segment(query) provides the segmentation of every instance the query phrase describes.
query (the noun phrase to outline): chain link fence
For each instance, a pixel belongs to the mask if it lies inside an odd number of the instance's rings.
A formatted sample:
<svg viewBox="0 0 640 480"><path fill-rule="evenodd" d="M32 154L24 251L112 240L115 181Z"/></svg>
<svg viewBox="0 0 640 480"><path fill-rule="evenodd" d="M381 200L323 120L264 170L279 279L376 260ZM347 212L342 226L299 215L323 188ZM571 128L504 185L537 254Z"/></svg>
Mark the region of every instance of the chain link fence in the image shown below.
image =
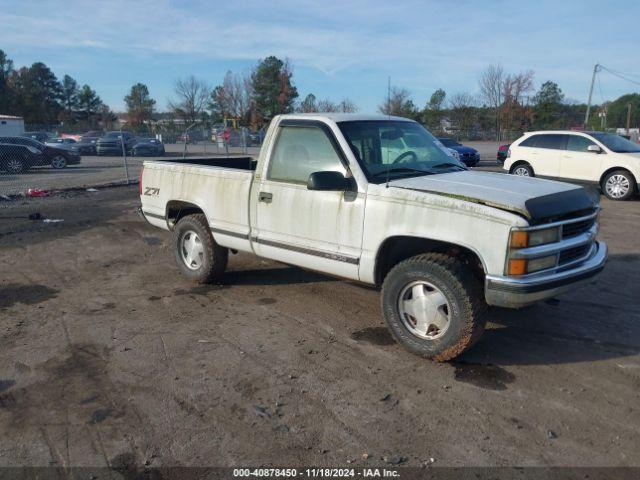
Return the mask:
<svg viewBox="0 0 640 480"><path fill-rule="evenodd" d="M199 124L189 126L156 124L145 132L134 132L127 129L126 125L116 131L94 130L79 132L67 129L62 125L27 125L24 133L5 135L0 130L0 203L18 197L45 196L60 190L94 188L102 186L137 182L142 164L147 159L169 160L176 157L257 156L264 137L264 131L252 131L246 127L234 127L222 125L207 126Z"/></svg>
<svg viewBox="0 0 640 480"><path fill-rule="evenodd" d="M266 127L257 131L241 125L212 124L196 123L186 126L184 122L156 122L141 132L129 131L125 124L121 129L108 131L102 130L74 131L61 125L31 125L25 127L25 132L19 136L0 135L0 201L22 196L45 196L56 191L71 189L97 188L108 185L133 183L137 182L143 162L148 159L168 160L186 157L247 156L257 157L264 139ZM507 143L520 136L520 132L504 132L505 141L495 142L495 132L482 132L474 130L452 130L448 131L433 131L435 136L451 138L477 149L483 164L495 164L497 148L501 143Z"/></svg>

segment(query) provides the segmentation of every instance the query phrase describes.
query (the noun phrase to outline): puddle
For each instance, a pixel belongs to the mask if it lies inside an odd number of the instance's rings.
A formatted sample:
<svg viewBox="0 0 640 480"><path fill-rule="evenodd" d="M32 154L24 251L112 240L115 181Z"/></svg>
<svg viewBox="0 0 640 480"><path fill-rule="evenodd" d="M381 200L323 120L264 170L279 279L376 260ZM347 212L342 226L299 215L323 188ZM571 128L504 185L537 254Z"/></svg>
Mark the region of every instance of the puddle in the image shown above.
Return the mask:
<svg viewBox="0 0 640 480"><path fill-rule="evenodd" d="M274 298L261 298L257 300L257 304L262 305L268 305L277 303L277 300Z"/></svg>
<svg viewBox="0 0 640 480"><path fill-rule="evenodd" d="M14 385L15 385L15 381L13 380L6 380L0 379L0 392L2 392L10 388Z"/></svg>
<svg viewBox="0 0 640 480"><path fill-rule="evenodd" d="M356 331L351 334L351 338L357 341L363 341L371 344L384 346L396 343L386 327L369 327Z"/></svg>
<svg viewBox="0 0 640 480"><path fill-rule="evenodd" d="M158 245L162 243L162 241L160 238L156 237L143 237L144 242L148 245L151 246L153 246Z"/></svg>
<svg viewBox="0 0 640 480"><path fill-rule="evenodd" d="M483 364L460 361L454 361L449 363L455 368L454 377L456 381L470 384L482 388L490 390L507 390L507 384L511 383L515 380L515 376L506 370L496 365L490 364Z"/></svg>
<svg viewBox="0 0 640 480"><path fill-rule="evenodd" d="M34 305L56 297L58 291L43 285L30 285L8 284L0 288L0 308L6 308L11 306L16 303L22 303L26 305Z"/></svg>

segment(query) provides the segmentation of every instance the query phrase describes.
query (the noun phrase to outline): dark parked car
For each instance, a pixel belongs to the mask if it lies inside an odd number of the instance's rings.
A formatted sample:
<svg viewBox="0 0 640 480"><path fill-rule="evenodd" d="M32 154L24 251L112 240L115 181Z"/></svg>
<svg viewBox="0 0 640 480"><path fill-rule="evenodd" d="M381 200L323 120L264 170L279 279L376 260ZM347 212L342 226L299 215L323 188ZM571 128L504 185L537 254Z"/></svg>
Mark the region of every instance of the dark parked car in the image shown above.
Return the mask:
<svg viewBox="0 0 640 480"><path fill-rule="evenodd" d="M480 156L477 150L467 146L461 144L455 140L451 138L441 137L437 139L446 147L453 150L457 151L459 155L460 159L465 165L470 166L474 166L478 164L480 160Z"/></svg>
<svg viewBox="0 0 640 480"><path fill-rule="evenodd" d="M43 143L33 139L25 137L0 137L0 143L19 145L30 147L41 154L39 163L30 166L41 165L50 165L56 169L62 169L67 167L67 165L80 163L81 159L80 155L72 150L58 147L49 146Z"/></svg>
<svg viewBox="0 0 640 480"><path fill-rule="evenodd" d="M11 143L7 143L3 141L4 137L0 139L0 170L4 170L11 174L18 174L26 171L32 166L41 164L42 160L42 155L41 151L33 147Z"/></svg>
<svg viewBox="0 0 640 480"><path fill-rule="evenodd" d="M505 160L506 160L508 151L510 146L510 144L506 144L504 145L500 145L497 152L497 162L501 164L504 164Z"/></svg>
<svg viewBox="0 0 640 480"><path fill-rule="evenodd" d="M80 155L97 155L97 151L96 144L99 139L105 134L101 131L89 131L82 135L78 143L78 147Z"/></svg>
<svg viewBox="0 0 640 480"><path fill-rule="evenodd" d="M137 143L133 146L131 152L133 156L163 156L165 153L165 149L163 143L157 139L153 138L146 139L139 139Z"/></svg>
<svg viewBox="0 0 640 480"><path fill-rule="evenodd" d="M128 131L110 131L96 141L96 145L97 155L101 156L108 155L121 156L123 152L123 142L126 153L130 153L137 140L134 134Z"/></svg>

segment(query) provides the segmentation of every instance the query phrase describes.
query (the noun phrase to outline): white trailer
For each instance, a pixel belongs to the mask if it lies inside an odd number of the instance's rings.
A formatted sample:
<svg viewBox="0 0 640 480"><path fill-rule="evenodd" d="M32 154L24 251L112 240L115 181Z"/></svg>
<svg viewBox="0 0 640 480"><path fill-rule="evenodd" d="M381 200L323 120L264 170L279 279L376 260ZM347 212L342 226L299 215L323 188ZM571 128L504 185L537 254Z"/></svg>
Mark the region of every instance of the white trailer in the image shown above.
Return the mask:
<svg viewBox="0 0 640 480"><path fill-rule="evenodd" d="M13 116L0 114L0 136L19 136L24 134L24 121L22 117Z"/></svg>

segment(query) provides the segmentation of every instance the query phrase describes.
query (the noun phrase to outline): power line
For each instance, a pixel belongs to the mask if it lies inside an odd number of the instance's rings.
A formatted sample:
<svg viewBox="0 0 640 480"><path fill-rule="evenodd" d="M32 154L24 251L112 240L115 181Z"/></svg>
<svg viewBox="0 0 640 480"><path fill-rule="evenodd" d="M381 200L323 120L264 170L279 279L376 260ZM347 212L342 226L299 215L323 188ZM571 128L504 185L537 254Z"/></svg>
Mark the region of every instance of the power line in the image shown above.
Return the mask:
<svg viewBox="0 0 640 480"><path fill-rule="evenodd" d="M600 66L601 69L606 71L615 76L625 80L632 83L640 86L640 81L637 81L627 77L626 74L621 74L608 68L601 65Z"/></svg>

